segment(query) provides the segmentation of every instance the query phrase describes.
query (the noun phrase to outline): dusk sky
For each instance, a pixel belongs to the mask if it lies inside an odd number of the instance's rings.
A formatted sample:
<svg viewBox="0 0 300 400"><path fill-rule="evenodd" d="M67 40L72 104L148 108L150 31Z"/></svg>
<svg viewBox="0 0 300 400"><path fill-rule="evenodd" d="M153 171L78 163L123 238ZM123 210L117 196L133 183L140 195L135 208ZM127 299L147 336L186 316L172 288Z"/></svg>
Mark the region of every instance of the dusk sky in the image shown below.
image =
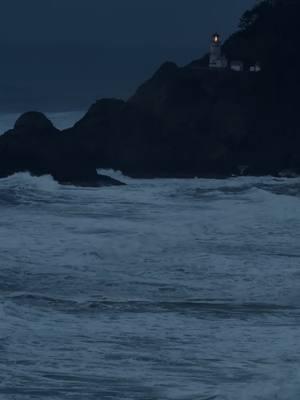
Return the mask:
<svg viewBox="0 0 300 400"><path fill-rule="evenodd" d="M22 108L24 103L33 107L40 104L42 108L52 107L75 108L85 107L97 97L108 96L128 97L135 89L137 84L151 75L160 64L166 60L174 61L181 65L201 57L208 47L210 34L217 29L225 38L236 29L241 14L255 3L255 0L187 0L154 0L150 1L136 0L83 0L51 0L47 1L33 0L10 0L1 5L0 42L2 49L2 72L1 83L5 99L0 98L0 106L7 104L8 96L12 107Z"/></svg>

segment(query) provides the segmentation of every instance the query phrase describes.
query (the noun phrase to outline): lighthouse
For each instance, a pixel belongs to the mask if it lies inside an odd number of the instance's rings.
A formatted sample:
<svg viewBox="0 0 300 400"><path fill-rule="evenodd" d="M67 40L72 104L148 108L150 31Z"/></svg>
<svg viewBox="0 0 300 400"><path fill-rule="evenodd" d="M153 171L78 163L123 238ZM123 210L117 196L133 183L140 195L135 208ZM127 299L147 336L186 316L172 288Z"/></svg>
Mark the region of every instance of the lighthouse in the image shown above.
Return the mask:
<svg viewBox="0 0 300 400"><path fill-rule="evenodd" d="M212 68L227 68L228 63L226 58L222 54L221 43L222 45L220 34L216 33L212 35L212 39L210 48L210 52L209 67Z"/></svg>

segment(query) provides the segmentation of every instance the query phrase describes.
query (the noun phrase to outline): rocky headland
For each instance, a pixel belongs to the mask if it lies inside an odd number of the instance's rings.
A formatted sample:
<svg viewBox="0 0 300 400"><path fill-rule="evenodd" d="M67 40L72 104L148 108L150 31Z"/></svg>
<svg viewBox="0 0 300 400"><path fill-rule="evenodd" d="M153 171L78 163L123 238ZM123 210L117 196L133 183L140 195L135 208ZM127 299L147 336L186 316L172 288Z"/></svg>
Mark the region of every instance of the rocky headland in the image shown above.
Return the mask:
<svg viewBox="0 0 300 400"><path fill-rule="evenodd" d="M260 2L242 17L240 29L224 43L223 50L227 57L242 60L246 67L244 72L236 72L229 69L209 69L206 56L182 68L171 62L164 63L150 80L141 85L129 100L101 99L91 106L86 115L71 128L63 131L58 131L43 114L31 112L20 117L12 130L0 136L0 176L4 177L19 171L28 171L35 175L50 174L59 182L83 185L98 185L117 184L119 182L97 175L96 168L112 168L134 177L223 177L235 175L291 175L300 173L300 142L298 106L300 60L298 46L300 31L297 19L300 9L298 2L294 0L279 0ZM258 61L262 67L259 73L249 73L249 65Z"/></svg>

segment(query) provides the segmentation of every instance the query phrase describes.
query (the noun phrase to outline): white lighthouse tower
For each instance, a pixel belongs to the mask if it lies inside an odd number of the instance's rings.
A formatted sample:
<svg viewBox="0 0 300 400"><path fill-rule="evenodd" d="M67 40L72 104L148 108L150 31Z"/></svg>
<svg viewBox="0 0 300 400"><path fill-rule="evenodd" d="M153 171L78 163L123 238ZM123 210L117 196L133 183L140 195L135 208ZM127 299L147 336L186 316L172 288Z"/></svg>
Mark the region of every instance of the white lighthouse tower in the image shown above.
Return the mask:
<svg viewBox="0 0 300 400"><path fill-rule="evenodd" d="M210 48L210 52L209 67L212 68L227 68L228 63L226 58L222 54L221 44L222 44L220 35L216 32L212 37L211 47Z"/></svg>

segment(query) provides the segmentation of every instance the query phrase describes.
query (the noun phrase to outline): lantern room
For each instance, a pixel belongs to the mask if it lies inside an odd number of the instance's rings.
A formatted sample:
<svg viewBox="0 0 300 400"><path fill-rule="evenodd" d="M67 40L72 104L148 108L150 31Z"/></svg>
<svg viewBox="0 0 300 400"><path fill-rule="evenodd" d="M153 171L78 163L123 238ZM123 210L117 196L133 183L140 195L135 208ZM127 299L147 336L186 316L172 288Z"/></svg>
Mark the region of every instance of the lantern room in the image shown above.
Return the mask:
<svg viewBox="0 0 300 400"><path fill-rule="evenodd" d="M215 33L212 37L212 42L215 44L220 44L221 42L220 35L217 33Z"/></svg>

